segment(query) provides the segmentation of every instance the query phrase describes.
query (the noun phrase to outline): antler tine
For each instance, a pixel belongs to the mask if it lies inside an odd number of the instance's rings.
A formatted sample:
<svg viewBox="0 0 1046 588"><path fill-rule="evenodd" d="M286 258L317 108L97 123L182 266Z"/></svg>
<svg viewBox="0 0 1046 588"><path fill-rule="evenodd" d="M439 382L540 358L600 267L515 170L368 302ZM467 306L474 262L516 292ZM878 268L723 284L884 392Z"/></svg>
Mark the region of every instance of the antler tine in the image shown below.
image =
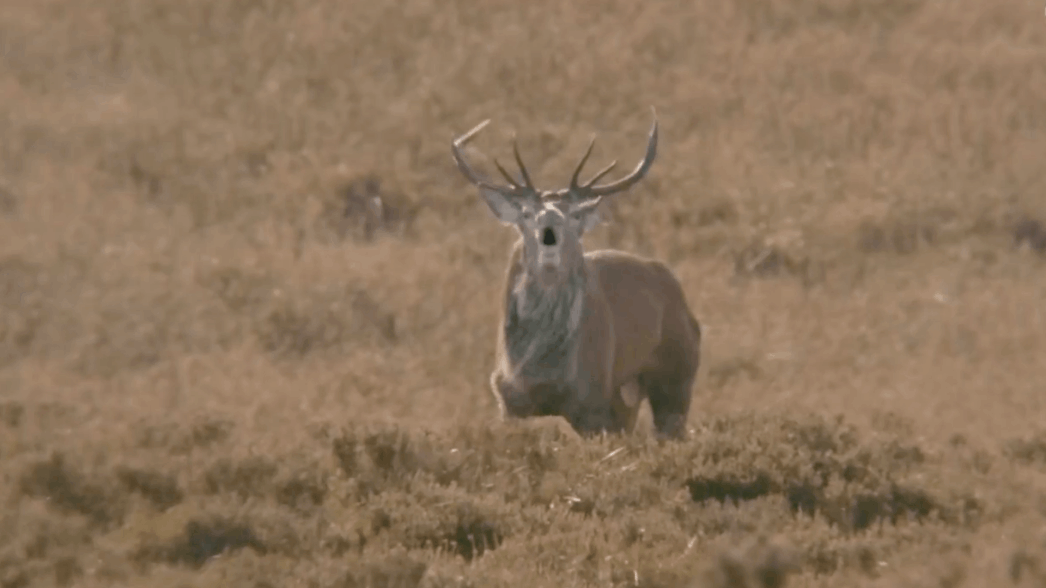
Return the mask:
<svg viewBox="0 0 1046 588"><path fill-rule="evenodd" d="M618 161L614 160L609 164L598 172L584 184L580 187L586 190L591 188L594 184L616 167Z"/></svg>
<svg viewBox="0 0 1046 588"><path fill-rule="evenodd" d="M492 120L488 118L478 124L472 129L454 140L453 142L455 146L462 146L468 142L488 125Z"/></svg>
<svg viewBox="0 0 1046 588"><path fill-rule="evenodd" d="M510 183L512 187L499 186L492 183L483 176L475 171L467 162L461 148L490 123L491 119L486 119L464 134L452 141L452 154L459 170L470 182L480 187L504 193L515 193L520 187L495 159L495 163L500 171Z"/></svg>
<svg viewBox="0 0 1046 588"><path fill-rule="evenodd" d="M534 186L532 182L529 174L519 152L518 143L515 133L512 138L514 157L519 168L526 188L534 190Z"/></svg>
<svg viewBox="0 0 1046 588"><path fill-rule="evenodd" d="M658 134L658 123L655 109L651 107L654 118L653 124L650 132L647 149L644 158L630 174L614 182L600 186L591 186L586 188L589 196L603 196L626 190L643 178L649 170L656 157ZM609 168L602 173L609 172Z"/></svg>
<svg viewBox="0 0 1046 588"><path fill-rule="evenodd" d="M467 143L488 125L492 119L486 119L464 134L458 137L452 141L452 154L459 171L473 184L484 186L488 184L485 179L476 172L467 162L460 148Z"/></svg>
<svg viewBox="0 0 1046 588"><path fill-rule="evenodd" d="M572 176L570 183L570 190L575 191L582 187L578 185L579 175L590 156L592 152L596 138L596 134L593 134L590 141L588 148L579 162Z"/></svg>
<svg viewBox="0 0 1046 588"><path fill-rule="evenodd" d="M495 157L493 161L495 165L498 170L507 181L515 188L520 188L522 187L500 163Z"/></svg>

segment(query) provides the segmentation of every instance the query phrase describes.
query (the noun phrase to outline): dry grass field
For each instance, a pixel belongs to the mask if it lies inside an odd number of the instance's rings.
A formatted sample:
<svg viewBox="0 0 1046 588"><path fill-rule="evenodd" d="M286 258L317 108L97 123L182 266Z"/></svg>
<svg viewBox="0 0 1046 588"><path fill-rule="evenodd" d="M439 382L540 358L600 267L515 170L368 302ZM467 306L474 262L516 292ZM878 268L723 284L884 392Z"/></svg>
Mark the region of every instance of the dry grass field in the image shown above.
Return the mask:
<svg viewBox="0 0 1046 588"><path fill-rule="evenodd" d="M1046 228L1046 20L1041 3L1019 0L596 0L583 2L426 0L4 0L0 10L0 587L338 588L563 587L1046 586ZM617 158L629 169L642 155L653 105L661 123L660 154L648 178L610 203L611 218L585 241L589 248L613 246L661 258L677 272L706 334L687 441L658 444L645 411L636 434L580 440L559 420L499 424L488 389L501 280L514 232L499 225L451 163L449 141L487 117L494 119L470 152L479 165L509 159L513 131L540 187L563 186L593 131L599 134L591 170Z"/></svg>

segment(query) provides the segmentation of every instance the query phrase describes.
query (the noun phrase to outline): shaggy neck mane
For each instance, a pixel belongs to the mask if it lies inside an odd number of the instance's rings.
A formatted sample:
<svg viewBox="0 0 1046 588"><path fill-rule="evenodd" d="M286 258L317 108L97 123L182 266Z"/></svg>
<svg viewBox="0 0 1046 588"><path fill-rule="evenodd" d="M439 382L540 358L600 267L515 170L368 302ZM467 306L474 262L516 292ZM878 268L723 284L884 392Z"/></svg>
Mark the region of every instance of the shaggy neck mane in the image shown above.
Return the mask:
<svg viewBox="0 0 1046 588"><path fill-rule="evenodd" d="M582 305L586 289L584 271L580 268L571 273L564 282L552 288L544 288L526 272L521 272L507 303L504 331L506 349L509 359L519 374L537 379L560 379L570 368L573 350L576 345L582 312Z"/></svg>

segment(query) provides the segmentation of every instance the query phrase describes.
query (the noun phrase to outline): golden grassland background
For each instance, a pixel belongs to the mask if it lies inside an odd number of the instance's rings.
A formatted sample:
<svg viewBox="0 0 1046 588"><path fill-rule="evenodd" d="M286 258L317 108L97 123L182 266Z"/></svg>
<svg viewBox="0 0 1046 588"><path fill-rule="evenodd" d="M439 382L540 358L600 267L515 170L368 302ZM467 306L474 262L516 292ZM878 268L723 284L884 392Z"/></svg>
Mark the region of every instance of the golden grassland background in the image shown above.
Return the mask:
<svg viewBox="0 0 1046 588"><path fill-rule="evenodd" d="M1046 22L1041 5L1021 0L769 0L547 1L7 0L0 5L0 542L0 586L330 587L505 586L781 586L871 586L1046 586L1046 279ZM593 169L614 158L629 168L641 155L653 105L662 124L659 157L646 181L613 201L611 219L587 239L588 248L614 246L664 259L677 273L706 332L688 442L657 445L646 421L634 436L579 441L560 424L498 425L487 387L504 265L514 234L497 224L450 162L449 139L491 116L472 157L507 156L513 131L540 187L563 186L593 131L599 134Z"/></svg>

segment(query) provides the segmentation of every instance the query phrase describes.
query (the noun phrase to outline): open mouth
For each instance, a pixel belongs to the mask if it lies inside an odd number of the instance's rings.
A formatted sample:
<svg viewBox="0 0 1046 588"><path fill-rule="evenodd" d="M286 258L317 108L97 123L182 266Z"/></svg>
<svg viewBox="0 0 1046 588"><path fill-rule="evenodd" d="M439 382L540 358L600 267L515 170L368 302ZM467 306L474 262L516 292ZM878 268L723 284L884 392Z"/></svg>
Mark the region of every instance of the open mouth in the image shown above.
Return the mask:
<svg viewBox="0 0 1046 588"><path fill-rule="evenodd" d="M551 228L546 228L543 233L542 244L546 246L552 246L556 245L556 239L555 234Z"/></svg>

